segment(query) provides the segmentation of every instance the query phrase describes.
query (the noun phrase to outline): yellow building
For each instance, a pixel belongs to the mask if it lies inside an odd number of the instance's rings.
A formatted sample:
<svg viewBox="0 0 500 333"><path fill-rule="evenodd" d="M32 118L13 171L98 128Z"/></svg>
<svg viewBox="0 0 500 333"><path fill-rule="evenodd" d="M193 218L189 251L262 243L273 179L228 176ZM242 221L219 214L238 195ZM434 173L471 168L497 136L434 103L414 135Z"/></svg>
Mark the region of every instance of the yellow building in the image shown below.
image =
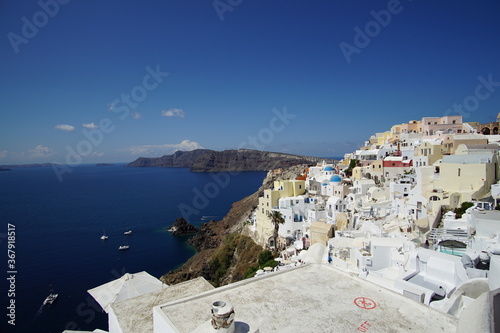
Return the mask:
<svg viewBox="0 0 500 333"><path fill-rule="evenodd" d="M377 137L377 145L380 146L387 142L391 137L391 131L386 131L388 132L380 133L380 136Z"/></svg>
<svg viewBox="0 0 500 333"><path fill-rule="evenodd" d="M261 245L265 246L269 243L269 239L272 238L274 227L269 217L269 215L273 209L277 209L279 199L283 197L293 197L301 195L305 193L305 180L281 180L274 182L274 189L270 189L264 190L264 195L259 198L259 203L256 214L255 233L254 240Z"/></svg>

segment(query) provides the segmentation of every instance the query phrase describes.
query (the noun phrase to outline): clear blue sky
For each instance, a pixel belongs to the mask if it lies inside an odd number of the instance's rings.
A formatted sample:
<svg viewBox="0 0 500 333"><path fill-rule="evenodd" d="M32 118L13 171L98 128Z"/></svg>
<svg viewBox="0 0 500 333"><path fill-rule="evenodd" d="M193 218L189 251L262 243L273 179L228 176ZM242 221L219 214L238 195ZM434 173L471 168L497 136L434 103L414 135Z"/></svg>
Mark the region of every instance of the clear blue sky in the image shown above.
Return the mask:
<svg viewBox="0 0 500 333"><path fill-rule="evenodd" d="M205 148L219 150L243 147L319 156L340 156L355 149L373 133L387 130L394 124L429 116L441 116L450 108L475 94L479 75L500 83L500 0L458 1L404 0L398 1L300 1L220 0L217 10L212 0L170 1L64 1L55 8L55 0L42 0L52 15L46 14L38 1L0 1L0 89L0 164L47 162L66 163L71 150L81 158L80 163L131 161L140 156L160 156L181 149ZM500 110L500 87L498 83L463 120L485 122L493 121ZM376 23L371 11L378 12L392 10L390 20L382 14L383 25ZM369 29L370 41L356 40L356 28ZM358 46L348 62L340 44ZM161 72L158 81L148 75L148 69ZM134 92L129 106L119 99ZM283 114L286 108L287 118L279 119L275 112ZM84 131L94 134L92 143L85 135Z"/></svg>

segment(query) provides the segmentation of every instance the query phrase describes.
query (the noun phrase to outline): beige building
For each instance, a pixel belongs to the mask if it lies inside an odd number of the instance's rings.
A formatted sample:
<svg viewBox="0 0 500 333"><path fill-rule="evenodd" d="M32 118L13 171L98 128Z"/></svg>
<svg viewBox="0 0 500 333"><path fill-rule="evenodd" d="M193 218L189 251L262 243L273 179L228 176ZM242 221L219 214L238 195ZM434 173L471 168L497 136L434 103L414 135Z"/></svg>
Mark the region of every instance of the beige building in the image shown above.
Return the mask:
<svg viewBox="0 0 500 333"><path fill-rule="evenodd" d="M484 145L488 144L488 139L484 135L480 134L464 134L462 135L447 135L443 137L443 145L442 149L444 154L455 154L456 150L460 144L471 145Z"/></svg>
<svg viewBox="0 0 500 333"><path fill-rule="evenodd" d="M422 131L421 121L413 120L412 120L407 123L399 124L392 127L390 132L394 135L402 133L421 133Z"/></svg>
<svg viewBox="0 0 500 333"><path fill-rule="evenodd" d="M437 142L431 142L427 141L422 143L415 147L414 152L413 166L417 167L426 166L430 166L443 157L442 150L442 145Z"/></svg>
<svg viewBox="0 0 500 333"><path fill-rule="evenodd" d="M454 155L444 156L440 167L440 171L438 177L435 182L434 188L447 194L447 199L449 199L449 203L443 201L443 204L448 204L453 208L457 207L463 202L484 198L488 193L492 184L497 182L500 173L498 159L498 155L490 153L475 153L466 155Z"/></svg>
<svg viewBox="0 0 500 333"><path fill-rule="evenodd" d="M422 118L421 123L421 129L424 134L430 136L434 135L438 132L446 133L451 134L457 134L462 133L463 128L462 121L462 116L447 116L443 117L426 117Z"/></svg>
<svg viewBox="0 0 500 333"><path fill-rule="evenodd" d="M369 176L367 178L373 179L377 182L381 180L383 176L383 161L382 159L374 161L370 166L369 165L370 169L368 172Z"/></svg>

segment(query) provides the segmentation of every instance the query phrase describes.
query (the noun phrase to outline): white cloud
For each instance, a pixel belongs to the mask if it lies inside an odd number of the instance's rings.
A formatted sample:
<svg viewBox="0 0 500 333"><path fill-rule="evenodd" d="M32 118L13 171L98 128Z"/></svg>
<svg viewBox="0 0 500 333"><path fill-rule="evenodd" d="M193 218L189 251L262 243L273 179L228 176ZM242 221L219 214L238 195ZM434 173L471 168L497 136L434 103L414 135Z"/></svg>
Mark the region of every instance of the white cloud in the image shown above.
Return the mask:
<svg viewBox="0 0 500 333"><path fill-rule="evenodd" d="M28 150L28 153L30 153L30 157L35 158L43 158L52 156L54 154L52 150L51 149L47 147L42 145L39 145L34 148L35 149Z"/></svg>
<svg viewBox="0 0 500 333"><path fill-rule="evenodd" d="M171 108L173 109L165 110L161 111L162 116L169 117L173 117L184 118L185 113L184 113L183 109L175 108Z"/></svg>
<svg viewBox="0 0 500 333"><path fill-rule="evenodd" d="M111 111L114 109L115 109L116 106L115 103L112 103L108 104L108 110Z"/></svg>
<svg viewBox="0 0 500 333"><path fill-rule="evenodd" d="M8 151L6 150L2 151L0 153L0 158L5 158L7 155Z"/></svg>
<svg viewBox="0 0 500 333"><path fill-rule="evenodd" d="M98 125L97 125L93 122L89 123L83 123L83 127L90 129L97 129L98 127Z"/></svg>
<svg viewBox="0 0 500 333"><path fill-rule="evenodd" d="M56 127L54 128L59 130L71 132L75 130L75 127L71 125L65 124L59 124L55 126Z"/></svg>
<svg viewBox="0 0 500 333"><path fill-rule="evenodd" d="M133 146L126 149L132 155L151 156L156 156L168 154L171 154L178 150L187 151L204 148L198 143L193 141L188 140L184 140L180 143L176 144L153 145Z"/></svg>
<svg viewBox="0 0 500 333"><path fill-rule="evenodd" d="M104 156L104 153L100 152L92 152L91 156L94 156L99 157Z"/></svg>
<svg viewBox="0 0 500 333"><path fill-rule="evenodd" d="M141 119L142 115L138 112L133 112L132 115L133 119Z"/></svg>

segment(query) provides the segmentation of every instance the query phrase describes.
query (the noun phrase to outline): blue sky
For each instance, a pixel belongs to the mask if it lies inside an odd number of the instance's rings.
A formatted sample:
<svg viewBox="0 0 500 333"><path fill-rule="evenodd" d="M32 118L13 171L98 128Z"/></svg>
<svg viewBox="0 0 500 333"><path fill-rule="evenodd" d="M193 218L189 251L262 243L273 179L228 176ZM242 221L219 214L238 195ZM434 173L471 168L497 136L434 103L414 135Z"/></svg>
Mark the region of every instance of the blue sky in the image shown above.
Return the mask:
<svg viewBox="0 0 500 333"><path fill-rule="evenodd" d="M205 148L219 150L242 147L319 156L340 156L357 148L373 133L387 130L394 124L429 116L443 116L448 109L474 95L480 76L494 82L487 97L463 116L465 121L493 122L500 109L500 40L500 1L490 0L470 1L283 1L238 0L144 1L89 1L65 0L19 1L7 0L0 3L0 89L0 164L48 162L68 163L127 162L142 156L161 156L179 149ZM348 44L357 50L346 57L341 47ZM130 95L129 105L120 99ZM356 38L359 30L368 36Z"/></svg>

